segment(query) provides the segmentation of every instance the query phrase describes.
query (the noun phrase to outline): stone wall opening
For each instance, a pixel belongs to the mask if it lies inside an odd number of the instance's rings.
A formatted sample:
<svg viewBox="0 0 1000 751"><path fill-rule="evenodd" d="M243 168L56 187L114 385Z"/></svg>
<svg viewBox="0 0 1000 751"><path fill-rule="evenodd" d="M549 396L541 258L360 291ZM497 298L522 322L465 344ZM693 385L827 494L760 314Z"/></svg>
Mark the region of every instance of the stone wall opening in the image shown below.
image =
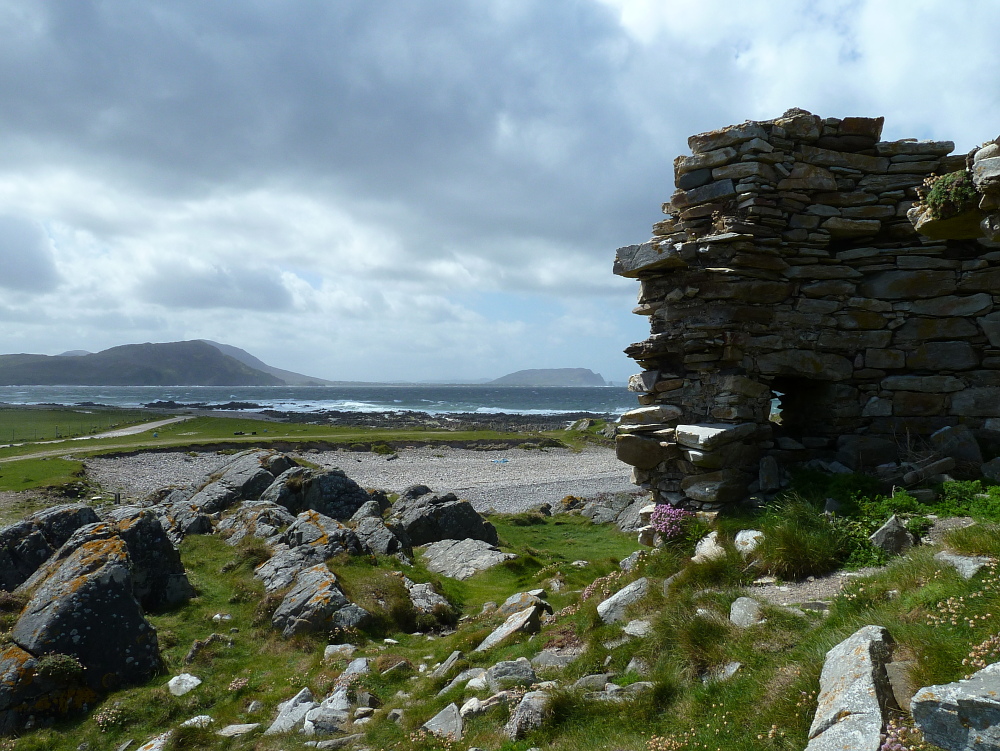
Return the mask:
<svg viewBox="0 0 1000 751"><path fill-rule="evenodd" d="M640 281L636 313L650 318L650 337L625 349L644 371L629 381L642 407L622 417L618 435L619 457L634 467L633 479L659 502L712 511L758 491L773 492L783 466L804 462L832 470L874 470L890 485L910 486L954 469L969 476L981 464L983 476L1000 478L1000 460L978 450L1000 444L1000 143L989 144L969 154L951 155L953 142L880 140L883 118L822 118L797 108L772 121L751 121L689 138L690 153L674 160L676 191L663 209L668 218L655 224L651 241L618 249L614 272ZM938 215L926 192L939 175L960 173L973 182L982 201L961 207L961 220ZM781 424L768 420L773 395L780 394ZM981 237L969 231L968 217L985 216ZM905 447L924 441L929 451L915 453Z"/></svg>

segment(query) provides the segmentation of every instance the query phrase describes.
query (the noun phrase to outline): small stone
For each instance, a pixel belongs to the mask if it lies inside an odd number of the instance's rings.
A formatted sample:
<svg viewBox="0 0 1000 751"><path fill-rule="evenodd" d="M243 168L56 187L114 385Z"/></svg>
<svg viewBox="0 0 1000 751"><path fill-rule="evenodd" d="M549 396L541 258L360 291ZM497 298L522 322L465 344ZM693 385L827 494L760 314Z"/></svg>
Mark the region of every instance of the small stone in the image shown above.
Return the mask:
<svg viewBox="0 0 1000 751"><path fill-rule="evenodd" d="M201 684L202 680L191 674L183 673L169 680L167 684L170 693L175 696L182 696L189 692Z"/></svg>

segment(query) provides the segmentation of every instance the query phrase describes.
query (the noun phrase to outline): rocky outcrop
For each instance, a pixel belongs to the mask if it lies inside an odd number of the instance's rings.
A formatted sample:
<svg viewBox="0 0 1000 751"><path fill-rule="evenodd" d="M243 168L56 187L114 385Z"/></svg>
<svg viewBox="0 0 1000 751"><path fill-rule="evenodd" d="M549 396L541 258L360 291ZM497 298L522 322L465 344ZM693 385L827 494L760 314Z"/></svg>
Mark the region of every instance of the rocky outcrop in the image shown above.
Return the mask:
<svg viewBox="0 0 1000 751"><path fill-rule="evenodd" d="M217 531L224 536L228 544L236 546L249 537L254 537L273 544L280 541L282 530L292 524L296 518L285 507L269 501L248 501L242 503L228 516L219 523Z"/></svg>
<svg viewBox="0 0 1000 751"><path fill-rule="evenodd" d="M740 501L751 491L774 492L782 477L775 466L814 460L877 473L898 485L911 485L947 471L974 477L982 458L970 437L983 439L1000 402L1000 315L997 311L1000 253L970 236L941 234L933 241L917 233L906 213L922 196L927 176L966 170L965 156L949 156L952 142L881 141L882 118L821 118L802 110L792 110L773 120L746 123L690 137L691 154L675 160L675 191L647 243L620 248L614 273L641 281L637 314L649 316L651 337L626 349L644 370L629 381L641 407L622 416L616 441L619 458L634 467L634 482L652 491L656 502L710 510ZM976 189L990 207L1000 206L1000 183L992 173L999 156L983 156L971 167ZM919 459L900 454L897 435L930 437L936 453ZM780 399L781 423L771 421L772 403ZM1000 146L989 144L982 153L994 154Z"/></svg>
<svg viewBox="0 0 1000 751"><path fill-rule="evenodd" d="M149 624L134 593L136 589L129 550L123 537L110 524L94 524L77 531L60 551L66 551L36 589L11 632L12 643L0 655L0 729L8 733L22 726L29 716L55 716L82 708L106 690L147 680L161 668L155 629ZM38 674L42 656L62 655L79 665L79 675L50 680ZM74 537L82 541L74 545Z"/></svg>
<svg viewBox="0 0 1000 751"><path fill-rule="evenodd" d="M331 518L341 520L348 520L370 499L368 494L342 471L338 469L320 471L299 467L293 467L280 475L260 496L260 500L273 502L283 506L293 513L309 510L313 510Z"/></svg>
<svg viewBox="0 0 1000 751"><path fill-rule="evenodd" d="M207 514L225 510L238 501L257 499L275 480L275 476L268 467L278 468L286 465L289 460L276 460L272 451L250 450L238 454L215 475L216 478L199 489L189 500L191 506Z"/></svg>
<svg viewBox="0 0 1000 751"><path fill-rule="evenodd" d="M81 527L99 521L95 511L85 504L69 504L52 507L39 512L22 521L0 530L0 589L12 591L22 584Z"/></svg>
<svg viewBox="0 0 1000 751"><path fill-rule="evenodd" d="M356 628L370 618L370 614L347 599L337 582L336 576L323 565L317 565L300 572L296 577L294 585L273 614L272 625L286 637L297 634L337 628Z"/></svg>
<svg viewBox="0 0 1000 751"><path fill-rule="evenodd" d="M423 487L423 492L414 493L414 488L399 498L392 507L387 521L388 525L403 532L414 547L444 540L462 540L470 538L497 545L499 541L495 528L478 514L469 502L457 498L453 493L436 494Z"/></svg>

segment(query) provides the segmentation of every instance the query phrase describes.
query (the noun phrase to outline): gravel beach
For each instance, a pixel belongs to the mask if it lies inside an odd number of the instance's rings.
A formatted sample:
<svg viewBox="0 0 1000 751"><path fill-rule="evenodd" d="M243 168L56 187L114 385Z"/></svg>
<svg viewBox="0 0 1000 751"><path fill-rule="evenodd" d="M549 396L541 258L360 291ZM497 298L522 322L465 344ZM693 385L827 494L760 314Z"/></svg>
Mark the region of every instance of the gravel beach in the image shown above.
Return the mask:
<svg viewBox="0 0 1000 751"><path fill-rule="evenodd" d="M515 513L544 502L554 503L567 495L591 497L604 493L639 492L631 482L629 467L618 461L612 448L589 446L578 452L559 448L527 450L519 448L495 451L480 451L437 446L400 449L396 459L371 453L336 451L303 454L302 458L324 467L339 467L363 487L398 492L413 484L424 484L436 491L451 491L472 502L476 510ZM121 492L124 499L138 499L164 486L193 484L223 465L230 457L213 453L149 452L127 456L92 458L85 461L88 475L108 493Z"/></svg>

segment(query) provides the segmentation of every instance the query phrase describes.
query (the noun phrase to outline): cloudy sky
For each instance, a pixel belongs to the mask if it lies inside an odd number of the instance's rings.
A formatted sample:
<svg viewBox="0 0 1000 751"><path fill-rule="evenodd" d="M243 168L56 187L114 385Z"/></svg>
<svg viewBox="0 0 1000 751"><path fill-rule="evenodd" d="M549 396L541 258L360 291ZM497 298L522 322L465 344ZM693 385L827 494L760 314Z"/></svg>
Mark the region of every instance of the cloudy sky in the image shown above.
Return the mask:
<svg viewBox="0 0 1000 751"><path fill-rule="evenodd" d="M390 380L473 379L534 367L588 367L620 382L636 369L620 350L646 335L646 319L631 315L637 284L610 274L615 247L645 240L672 190L672 161L691 134L801 106L822 116L885 115L884 137L953 139L962 152L1000 132L999 2L941 0L190 0L0 0L0 352L95 351L122 343L207 338L242 347L272 364L330 379Z"/></svg>

